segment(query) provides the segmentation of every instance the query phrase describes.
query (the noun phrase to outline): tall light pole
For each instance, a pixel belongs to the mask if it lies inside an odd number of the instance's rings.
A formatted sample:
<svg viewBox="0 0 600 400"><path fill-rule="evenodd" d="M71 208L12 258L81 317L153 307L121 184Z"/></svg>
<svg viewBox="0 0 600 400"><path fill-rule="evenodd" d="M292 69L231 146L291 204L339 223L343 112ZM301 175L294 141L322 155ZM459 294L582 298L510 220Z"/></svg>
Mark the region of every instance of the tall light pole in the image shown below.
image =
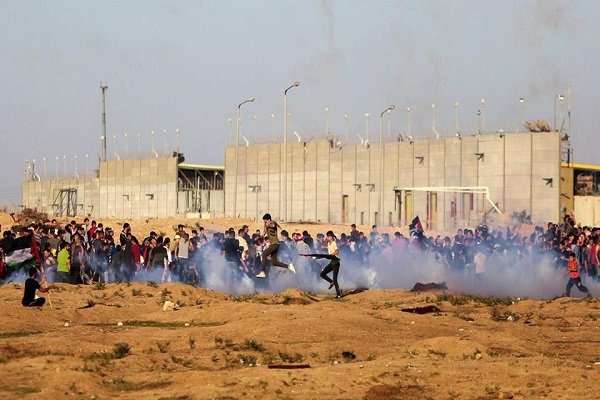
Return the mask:
<svg viewBox="0 0 600 400"><path fill-rule="evenodd" d="M412 140L412 135L411 116L411 108L409 107L406 108L407 113L408 129L408 135L410 140Z"/></svg>
<svg viewBox="0 0 600 400"><path fill-rule="evenodd" d="M277 135L275 127L275 114L273 113L270 114L271 120L271 133L273 142L276 142Z"/></svg>
<svg viewBox="0 0 600 400"><path fill-rule="evenodd" d="M113 154L115 158L115 159L120 160L120 157L116 151L116 135L113 135Z"/></svg>
<svg viewBox="0 0 600 400"><path fill-rule="evenodd" d="M326 107L324 109L326 116L326 136L329 135L330 130L329 127L329 109L330 108Z"/></svg>
<svg viewBox="0 0 600 400"><path fill-rule="evenodd" d="M237 218L237 187L238 165L238 153L240 134L240 130L241 112L240 110L242 105L247 103L254 102L256 98L252 97L245 100L239 104L237 108L236 125L235 155L234 168L235 172L234 179L233 204L233 218Z"/></svg>
<svg viewBox="0 0 600 400"><path fill-rule="evenodd" d="M105 105L106 91L108 88L107 84L100 82L100 88L102 92L102 134L101 138L102 152L102 161L106 161L106 138L106 109Z"/></svg>
<svg viewBox="0 0 600 400"><path fill-rule="evenodd" d="M386 114L388 115L388 141L391 137L391 120L392 122L391 111L393 110L388 110Z"/></svg>
<svg viewBox="0 0 600 400"><path fill-rule="evenodd" d="M155 140L155 133L153 129L151 132L151 150L155 157L156 158L160 157L159 156L158 153L155 149L154 138Z"/></svg>
<svg viewBox="0 0 600 400"><path fill-rule="evenodd" d="M78 171L78 157L76 154L74 157L74 174L77 179L81 178L80 177Z"/></svg>
<svg viewBox="0 0 600 400"><path fill-rule="evenodd" d="M435 135L438 140L440 137L439 133L436 128L436 105L434 104L431 105L432 111L432 130Z"/></svg>
<svg viewBox="0 0 600 400"><path fill-rule="evenodd" d="M138 158L142 159L141 152L141 135L138 131L137 135L138 143Z"/></svg>
<svg viewBox="0 0 600 400"><path fill-rule="evenodd" d="M125 159L127 159L128 155L128 134L126 133L124 134L125 142Z"/></svg>
<svg viewBox="0 0 600 400"><path fill-rule="evenodd" d="M561 105L561 110L562 108L562 102L564 101L565 97L564 95L560 94L554 97L554 129L553 129L556 133L557 129L557 113L556 109L557 105L557 100L560 101Z"/></svg>
<svg viewBox="0 0 600 400"><path fill-rule="evenodd" d="M284 122L283 143L284 149L283 153L284 157L284 168L283 191L283 211L284 219L287 220L287 122L288 118L287 103L287 93L290 89L300 86L300 81L296 81L291 85L285 89L284 94L284 111L283 109L284 117Z"/></svg>
<svg viewBox="0 0 600 400"><path fill-rule="evenodd" d="M457 136L460 136L460 132L459 113L459 102L455 102L454 107L455 107L455 111L456 133Z"/></svg>
<svg viewBox="0 0 600 400"><path fill-rule="evenodd" d="M345 121L345 140L347 143L349 136L349 116L346 112L344 115Z"/></svg>
<svg viewBox="0 0 600 400"><path fill-rule="evenodd" d="M365 132L366 142L369 142L369 119L370 115L369 113L365 113Z"/></svg>
<svg viewBox="0 0 600 400"><path fill-rule="evenodd" d="M481 101L481 131L484 132L485 132L485 99L482 98Z"/></svg>
<svg viewBox="0 0 600 400"><path fill-rule="evenodd" d="M519 102L520 105L519 110L519 123L517 127L517 133L524 125L524 113L525 103L525 99L524 97L520 97Z"/></svg>
<svg viewBox="0 0 600 400"><path fill-rule="evenodd" d="M258 143L258 127L257 116L255 115L251 118L253 118L254 124L254 136L255 144Z"/></svg>
<svg viewBox="0 0 600 400"><path fill-rule="evenodd" d="M168 134L167 129L163 129L164 141L164 148L165 156L169 155L168 154L168 144L167 146Z"/></svg>
<svg viewBox="0 0 600 400"><path fill-rule="evenodd" d="M380 194L379 217L379 221L376 222L383 227L384 221L383 215L384 209L384 162L385 156L383 140L383 118L384 114L388 113L395 109L395 105L391 105L384 110L380 114L380 147L381 151L380 158Z"/></svg>
<svg viewBox="0 0 600 400"><path fill-rule="evenodd" d="M232 125L233 123L233 119L229 118L227 120L229 131L227 144L229 145L232 143L233 131Z"/></svg>

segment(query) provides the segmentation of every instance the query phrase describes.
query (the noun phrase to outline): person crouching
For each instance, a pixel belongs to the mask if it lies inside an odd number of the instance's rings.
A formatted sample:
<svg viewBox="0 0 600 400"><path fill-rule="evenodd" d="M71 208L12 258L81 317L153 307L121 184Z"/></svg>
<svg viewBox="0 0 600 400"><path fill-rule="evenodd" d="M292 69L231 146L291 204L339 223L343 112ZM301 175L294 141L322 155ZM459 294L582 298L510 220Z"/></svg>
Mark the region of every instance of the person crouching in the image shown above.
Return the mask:
<svg viewBox="0 0 600 400"><path fill-rule="evenodd" d="M53 284L45 288L43 288L40 284L35 278L38 271L34 266L29 269L29 278L25 281L24 295L22 301L22 305L25 307L42 307L45 303L45 297L36 297L36 289L43 293L49 292L49 290L54 288Z"/></svg>

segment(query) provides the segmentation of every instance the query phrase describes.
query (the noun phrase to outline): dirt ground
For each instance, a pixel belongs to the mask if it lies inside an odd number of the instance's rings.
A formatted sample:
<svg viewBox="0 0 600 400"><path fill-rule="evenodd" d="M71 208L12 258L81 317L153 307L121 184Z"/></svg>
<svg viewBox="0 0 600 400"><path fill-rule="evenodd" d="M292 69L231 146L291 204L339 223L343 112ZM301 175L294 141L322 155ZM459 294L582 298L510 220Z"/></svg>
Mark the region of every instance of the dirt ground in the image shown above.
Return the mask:
<svg viewBox="0 0 600 400"><path fill-rule="evenodd" d="M342 300L335 300L330 293L305 293L293 288L282 292L237 297L180 284L115 284L88 286L59 285L42 309L24 309L20 304L24 285L10 283L0 287L0 301L4 308L0 320L0 399L32 398L63 399L160 399L164 400L221 399L407 399L597 399L596 387L600 372L600 302L597 298L533 300L480 298L447 291L412 293L405 290L364 290L348 287ZM155 230L170 234L179 221L173 220L133 221L134 233ZM208 230L222 230L230 225L237 227L249 221L215 220L200 222ZM312 234L330 229L324 225L286 225L289 231L308 229ZM179 311L163 311L164 300L180 303ZM402 311L433 305L426 315ZM10 226L10 216L0 215L3 228ZM331 226L335 232L348 231L348 226ZM117 227L117 221L103 221ZM250 223L251 231L259 225Z"/></svg>
<svg viewBox="0 0 600 400"><path fill-rule="evenodd" d="M52 308L47 304L41 310L21 308L22 285L11 284L0 287L0 300L4 306L0 323L0 399L28 398L118 399L408 399L595 399L600 367L600 302L596 299L561 298L545 301L496 299L468 297L437 292L415 293L399 290L349 290L342 300L334 300L330 295L304 293L292 288L281 293L236 297L178 284L156 285L126 283L90 286L61 285L50 297ZM401 309L428 306L438 306L439 311L427 314L407 313ZM165 299L181 303L180 310L163 312L162 306ZM272 367L308 366L296 369L280 369Z"/></svg>

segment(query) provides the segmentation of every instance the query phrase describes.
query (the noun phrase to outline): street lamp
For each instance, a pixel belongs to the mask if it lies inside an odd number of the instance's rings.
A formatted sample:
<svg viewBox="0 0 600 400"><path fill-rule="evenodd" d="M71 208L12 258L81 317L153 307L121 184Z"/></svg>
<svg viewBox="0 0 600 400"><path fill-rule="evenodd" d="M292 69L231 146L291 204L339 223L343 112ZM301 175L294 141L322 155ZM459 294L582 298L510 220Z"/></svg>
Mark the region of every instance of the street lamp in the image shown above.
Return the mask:
<svg viewBox="0 0 600 400"><path fill-rule="evenodd" d="M393 110L389 110L385 113L388 115L388 141L391 137L391 120L392 122L391 111Z"/></svg>
<svg viewBox="0 0 600 400"><path fill-rule="evenodd" d="M432 130L438 140L440 137L440 135L436 128L436 105L434 104L431 105L432 111Z"/></svg>
<svg viewBox="0 0 600 400"><path fill-rule="evenodd" d="M230 118L228 118L227 121L229 129L228 142L227 140L228 145L231 144L233 133L232 128L233 120Z"/></svg>
<svg viewBox="0 0 600 400"><path fill-rule="evenodd" d="M345 122L346 122L345 137L346 142L348 141L349 135L349 116L346 112L346 114L344 114Z"/></svg>
<svg viewBox="0 0 600 400"><path fill-rule="evenodd" d="M125 159L127 159L128 155L128 134L126 133L124 134L125 142Z"/></svg>
<svg viewBox="0 0 600 400"><path fill-rule="evenodd" d="M300 86L300 81L296 81L291 85L285 89L284 94L284 111L283 109L284 117L284 130L283 134L284 156L284 168L283 191L283 211L284 219L287 220L287 123L288 119L287 104L287 93L290 89Z"/></svg>
<svg viewBox="0 0 600 400"><path fill-rule="evenodd" d="M116 160L120 160L120 157L116 151L116 135L113 135L113 153Z"/></svg>
<svg viewBox="0 0 600 400"><path fill-rule="evenodd" d="M276 141L277 135L275 127L275 115L273 112L271 115L270 113L271 121L271 129L272 139L275 144Z"/></svg>
<svg viewBox="0 0 600 400"><path fill-rule="evenodd" d="M408 136L412 141L412 136L411 117L411 109L410 107L406 107L407 114L408 128Z"/></svg>
<svg viewBox="0 0 600 400"><path fill-rule="evenodd" d="M329 135L329 109L330 108L326 107L323 109L325 110L326 118L326 136Z"/></svg>
<svg viewBox="0 0 600 400"><path fill-rule="evenodd" d="M482 97L481 102L481 126L480 133L481 135L481 131L485 132L485 101Z"/></svg>
<svg viewBox="0 0 600 400"><path fill-rule="evenodd" d="M525 103L525 99L524 97L520 97L519 100L520 105L519 110L519 115L520 113L519 119L519 123L517 128L517 132L519 132L519 130L524 124L524 113Z"/></svg>
<svg viewBox="0 0 600 400"><path fill-rule="evenodd" d="M369 142L369 119L370 115L369 113L365 113L365 117L366 123L365 130L366 142Z"/></svg>
<svg viewBox="0 0 600 400"><path fill-rule="evenodd" d="M455 108L455 112L456 130L456 134L459 138L460 137L460 133L459 114L459 102L455 102L454 106Z"/></svg>
<svg viewBox="0 0 600 400"><path fill-rule="evenodd" d="M167 143L168 139L168 134L167 129L163 129L164 141L164 147L165 157L168 153L168 147Z"/></svg>
<svg viewBox="0 0 600 400"><path fill-rule="evenodd" d="M81 178L80 177L78 171L78 156L76 155L74 155L74 174L77 179ZM35 163L35 160L34 161Z"/></svg>
<svg viewBox="0 0 600 400"><path fill-rule="evenodd" d="M237 108L236 127L235 153L234 169L235 171L234 180L233 203L233 217L237 219L237 187L238 165L238 152L240 136L240 116L241 112L240 110L242 105L247 103L254 102L256 98L252 97L245 100L239 104Z"/></svg>
<svg viewBox="0 0 600 400"><path fill-rule="evenodd" d="M557 99L561 104L561 110L562 108L562 102L564 101L565 97L564 95L560 94L556 96L555 95L554 104L554 130L556 133L557 129L557 118L556 113Z"/></svg>
<svg viewBox="0 0 600 400"><path fill-rule="evenodd" d="M253 116L254 124L254 136L255 143L258 143L258 131L257 120L257 116L255 115Z"/></svg>
<svg viewBox="0 0 600 400"><path fill-rule="evenodd" d="M379 225L383 226L384 224L383 212L384 208L383 196L384 190L384 160L385 156L383 140L383 115L390 112L395 109L395 105L391 105L384 110L380 114L380 147L381 151L380 160L380 196L379 217L379 221L377 221Z"/></svg>
<svg viewBox="0 0 600 400"><path fill-rule="evenodd" d="M138 131L137 135L138 143L138 156L140 159L142 158L141 153L141 135Z"/></svg>

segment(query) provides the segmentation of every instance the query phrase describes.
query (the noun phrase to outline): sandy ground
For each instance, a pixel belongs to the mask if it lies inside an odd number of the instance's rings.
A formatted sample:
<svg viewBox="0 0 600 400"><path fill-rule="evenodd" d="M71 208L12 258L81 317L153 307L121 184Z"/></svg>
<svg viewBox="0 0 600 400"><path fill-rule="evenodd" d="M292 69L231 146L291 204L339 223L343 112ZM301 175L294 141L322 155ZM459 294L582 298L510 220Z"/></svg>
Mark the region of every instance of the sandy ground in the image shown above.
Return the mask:
<svg viewBox="0 0 600 400"><path fill-rule="evenodd" d="M491 298L468 298L452 291L413 293L402 290L359 290L345 287L346 297L335 301L330 293L305 293L293 288L283 292L236 297L179 284L149 285L141 283L86 286L59 285L42 309L24 309L20 304L24 286L12 283L0 287L0 300L4 307L0 322L0 399L33 398L64 399L160 399L167 400L220 399L459 399L597 399L596 387L600 372L600 301L595 298L578 299L564 298L542 301L520 300L491 302ZM133 221L134 234L157 230L171 235L176 219ZM259 225L251 221L221 219L197 221L210 232L248 223L253 231ZM288 231L308 229L313 234L326 231L331 226L286 224ZM406 313L402 309L426 306L439 307L437 312L425 314ZM165 299L182 304L178 311L161 311ZM10 215L0 214L3 228L11 225ZM347 226L333 226L335 232L349 231ZM120 220L104 222L118 228ZM283 369L273 367L306 367Z"/></svg>
<svg viewBox="0 0 600 400"><path fill-rule="evenodd" d="M176 283L154 287L139 283L123 284L90 287L63 285L51 294L52 308L30 309L21 308L22 285L11 284L0 287L0 300L4 307L0 323L0 399L28 398L118 399L410 399L595 399L600 370L600 302L596 299L561 298L545 301L515 300L514 304L485 305L489 298L470 301L463 297L444 298L441 292L412 293L398 290L352 290L339 302L326 294L311 294L292 289L276 294L233 297ZM401 310L429 305L439 307L439 312L420 315ZM161 311L165 298L182 303L178 311ZM294 366L302 364L310 366L303 369L273 369L267 365Z"/></svg>

